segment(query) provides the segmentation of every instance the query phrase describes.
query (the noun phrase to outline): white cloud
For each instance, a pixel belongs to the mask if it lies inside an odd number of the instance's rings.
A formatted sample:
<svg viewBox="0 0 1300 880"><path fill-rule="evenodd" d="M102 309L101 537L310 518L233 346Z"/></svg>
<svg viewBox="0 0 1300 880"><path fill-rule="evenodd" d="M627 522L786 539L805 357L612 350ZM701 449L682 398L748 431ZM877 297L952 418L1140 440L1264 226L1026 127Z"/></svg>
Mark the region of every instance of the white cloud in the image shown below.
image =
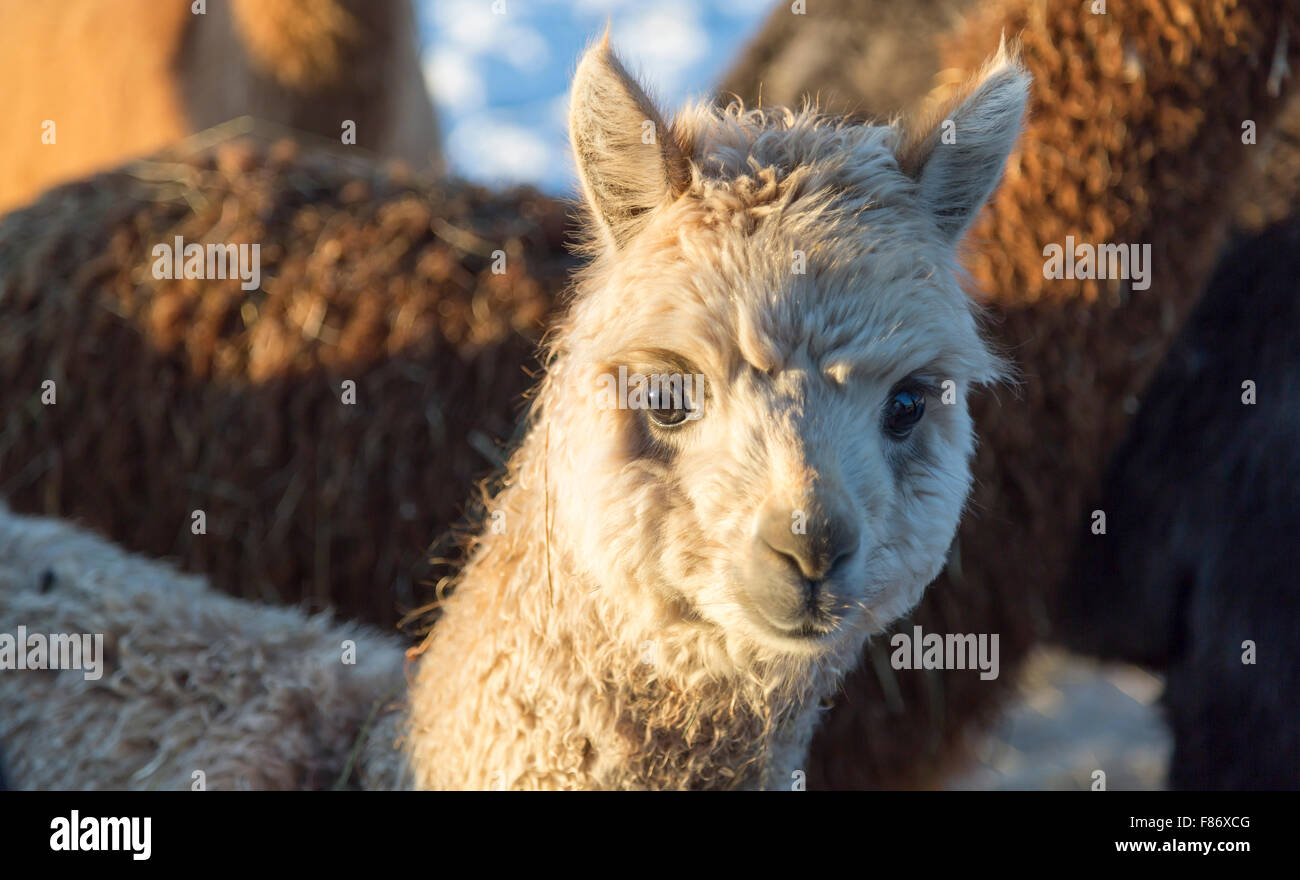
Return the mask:
<svg viewBox="0 0 1300 880"><path fill-rule="evenodd" d="M503 58L518 70L525 73L537 73L544 69L550 58L550 48L542 34L532 27L517 25L512 25L501 32L499 41L494 45L495 54Z"/></svg>
<svg viewBox="0 0 1300 880"><path fill-rule="evenodd" d="M444 109L461 110L482 107L486 101L486 89L471 57L453 48L439 45L424 57L423 72L426 86L437 104Z"/></svg>
<svg viewBox="0 0 1300 880"><path fill-rule="evenodd" d="M629 17L618 19L614 25L614 41L619 53L626 57L644 78L657 85L657 91L663 94L675 93L679 91L689 67L703 59L709 49L709 41L695 6L678 0L673 0L650 9L642 9Z"/></svg>
<svg viewBox="0 0 1300 880"><path fill-rule="evenodd" d="M545 176L553 159L552 150L542 138L532 131L482 115L467 118L458 123L451 132L448 140L451 151L462 172L474 179L508 182L533 182Z"/></svg>
<svg viewBox="0 0 1300 880"><path fill-rule="evenodd" d="M493 15L488 0L439 0L433 6L433 20L440 42L454 44L463 50L483 52L492 46L500 36L499 32L510 24L509 16Z"/></svg>

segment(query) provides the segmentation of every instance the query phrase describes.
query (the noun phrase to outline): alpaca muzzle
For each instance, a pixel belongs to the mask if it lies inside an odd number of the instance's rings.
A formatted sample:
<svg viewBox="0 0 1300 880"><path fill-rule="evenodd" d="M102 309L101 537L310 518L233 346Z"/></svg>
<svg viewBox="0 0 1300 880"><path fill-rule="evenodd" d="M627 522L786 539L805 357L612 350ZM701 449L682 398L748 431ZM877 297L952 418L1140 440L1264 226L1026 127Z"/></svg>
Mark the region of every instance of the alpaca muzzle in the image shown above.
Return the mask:
<svg viewBox="0 0 1300 880"><path fill-rule="evenodd" d="M843 572L861 544L861 536L846 499L828 491L797 506L770 499L764 504L755 521L753 564L746 586L749 600L764 622L785 635L802 638L822 636L834 629L845 607L845 600L841 593Z"/></svg>

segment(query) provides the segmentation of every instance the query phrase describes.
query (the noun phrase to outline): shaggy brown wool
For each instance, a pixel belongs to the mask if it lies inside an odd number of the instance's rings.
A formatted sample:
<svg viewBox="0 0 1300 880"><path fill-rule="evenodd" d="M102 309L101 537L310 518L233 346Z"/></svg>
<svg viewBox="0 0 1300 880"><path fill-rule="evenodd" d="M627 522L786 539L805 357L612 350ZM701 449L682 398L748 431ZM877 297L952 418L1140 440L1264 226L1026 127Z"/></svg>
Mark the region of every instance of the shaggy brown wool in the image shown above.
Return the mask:
<svg viewBox="0 0 1300 880"><path fill-rule="evenodd" d="M758 33L727 72L716 92L723 102L737 95L749 106L797 105L814 100L824 111L867 118L883 118L916 109L933 87L959 82L966 72L956 67L941 68L940 47L981 4L975 0L912 0L906 4L887 0L820 0L803 15L794 15L789 4L777 4ZM1274 129L1259 138L1258 149L1249 152L1252 180L1239 190L1234 223L1243 230L1257 231L1288 216L1300 195L1300 99L1291 96ZM1261 59L1269 63L1268 75L1280 92L1286 77L1285 67L1272 67L1272 59Z"/></svg>
<svg viewBox="0 0 1300 880"><path fill-rule="evenodd" d="M431 542L462 514L476 481L492 471L517 418L545 317L572 261L564 254L564 208L525 189L496 195L466 184L415 185L369 165L239 141L196 156L166 156L64 188L0 222L0 408L0 493L17 511L71 517L139 553L172 559L237 596L341 608L347 615L388 626L422 600ZM260 242L262 288L244 291L237 280L155 280L151 248L176 236L187 242ZM56 404L41 405L42 381L55 380ZM206 534L191 533L194 510L206 512ZM356 404L343 403L343 381L355 381ZM502 275L492 272L496 249L505 252Z"/></svg>

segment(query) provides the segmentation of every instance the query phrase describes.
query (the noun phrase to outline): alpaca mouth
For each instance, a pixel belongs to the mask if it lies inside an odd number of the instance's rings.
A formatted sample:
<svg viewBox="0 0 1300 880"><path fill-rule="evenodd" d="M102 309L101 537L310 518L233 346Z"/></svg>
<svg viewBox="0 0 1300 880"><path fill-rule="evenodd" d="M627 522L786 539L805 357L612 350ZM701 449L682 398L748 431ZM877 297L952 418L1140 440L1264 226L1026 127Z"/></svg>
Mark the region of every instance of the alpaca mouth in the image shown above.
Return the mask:
<svg viewBox="0 0 1300 880"><path fill-rule="evenodd" d="M769 639L800 652L830 645L844 634L846 604L838 598L833 582L822 579L811 581L803 579L793 595L789 589L749 591L741 603L751 620Z"/></svg>
<svg viewBox="0 0 1300 880"><path fill-rule="evenodd" d="M766 633L769 644L785 652L798 655L819 654L832 649L842 638L843 632L837 625L809 622L793 627L778 627L764 621L762 628Z"/></svg>
<svg viewBox="0 0 1300 880"><path fill-rule="evenodd" d="M762 612L761 607L758 614L752 616L760 627L783 644L797 643L802 650L829 644L839 638L842 633L839 619L824 612L810 612L797 623L779 622Z"/></svg>
<svg viewBox="0 0 1300 880"><path fill-rule="evenodd" d="M805 623L793 629L785 630L784 633L787 637L805 640L818 640L832 634L835 630L835 626L823 626L813 623Z"/></svg>

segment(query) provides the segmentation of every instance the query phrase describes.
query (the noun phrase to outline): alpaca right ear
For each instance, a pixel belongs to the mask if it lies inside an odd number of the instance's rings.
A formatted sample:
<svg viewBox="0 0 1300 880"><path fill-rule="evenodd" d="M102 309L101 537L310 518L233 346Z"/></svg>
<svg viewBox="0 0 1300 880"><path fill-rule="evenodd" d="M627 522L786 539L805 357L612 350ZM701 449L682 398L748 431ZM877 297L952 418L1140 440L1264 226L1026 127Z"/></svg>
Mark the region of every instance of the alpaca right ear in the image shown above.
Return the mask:
<svg viewBox="0 0 1300 880"><path fill-rule="evenodd" d="M941 232L953 243L961 239L999 182L1008 157L1020 135L1032 80L1005 43L966 92L935 115L931 123L912 133L910 141L899 150L899 166L917 181L919 198L924 208L935 218Z"/></svg>
<svg viewBox="0 0 1300 880"><path fill-rule="evenodd" d="M585 197L607 240L615 248L622 246L648 222L652 211L684 192L689 178L689 171L674 132L664 121L642 88L626 71L612 51L607 36L584 54L575 74L571 91L570 136Z"/></svg>

